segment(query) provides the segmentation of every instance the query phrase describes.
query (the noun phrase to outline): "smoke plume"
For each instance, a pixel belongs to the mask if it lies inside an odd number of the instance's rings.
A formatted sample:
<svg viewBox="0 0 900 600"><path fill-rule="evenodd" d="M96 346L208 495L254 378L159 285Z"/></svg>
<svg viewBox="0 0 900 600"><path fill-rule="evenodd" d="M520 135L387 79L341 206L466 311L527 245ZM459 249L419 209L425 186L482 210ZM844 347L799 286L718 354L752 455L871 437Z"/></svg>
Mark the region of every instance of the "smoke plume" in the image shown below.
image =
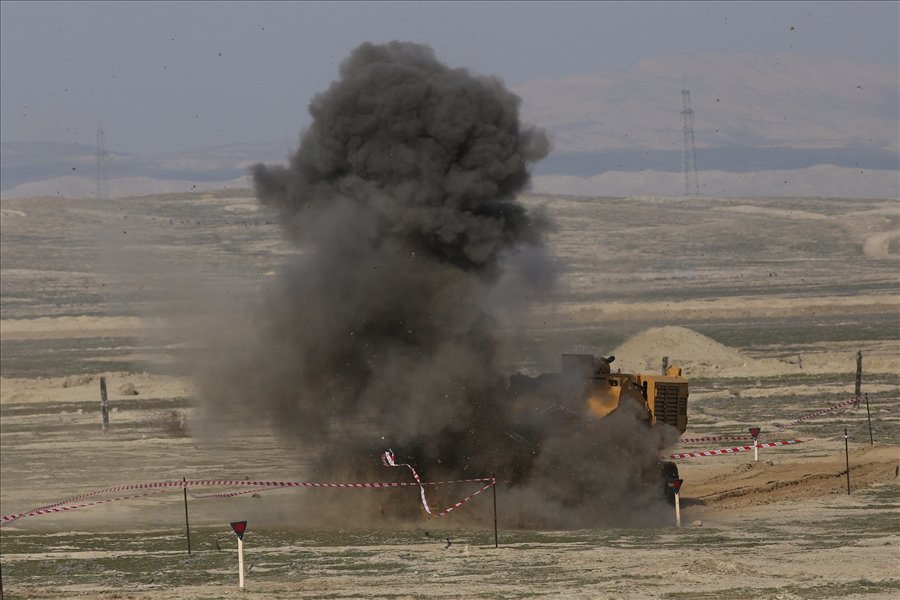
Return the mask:
<svg viewBox="0 0 900 600"><path fill-rule="evenodd" d="M427 46L395 42L383 45L362 44L341 64L339 79L310 103L311 123L287 166L255 166L252 173L259 202L274 208L298 252L265 295L252 339L243 339L240 353L206 376L202 392L220 410L239 407L268 418L282 436L297 442L314 465L312 476L334 480L342 477L387 477L377 458L383 449L393 447L399 459L412 461L427 480L497 475L516 499L506 518L522 525L556 526L594 524L623 504L612 502L602 492L610 462L655 462L656 445L641 457L625 458L610 447L635 444L622 438L646 435L624 411L618 423L571 427L525 423L542 398L511 394L497 361L501 332L497 324L497 297L514 304L515 297L551 286L557 273L544 241L550 222L516 200L529 183L529 165L545 156L550 146L543 131L519 123L519 99L498 79L444 66ZM408 502L376 507L383 513L416 510L414 493ZM499 281L515 281L520 293L495 294Z"/></svg>

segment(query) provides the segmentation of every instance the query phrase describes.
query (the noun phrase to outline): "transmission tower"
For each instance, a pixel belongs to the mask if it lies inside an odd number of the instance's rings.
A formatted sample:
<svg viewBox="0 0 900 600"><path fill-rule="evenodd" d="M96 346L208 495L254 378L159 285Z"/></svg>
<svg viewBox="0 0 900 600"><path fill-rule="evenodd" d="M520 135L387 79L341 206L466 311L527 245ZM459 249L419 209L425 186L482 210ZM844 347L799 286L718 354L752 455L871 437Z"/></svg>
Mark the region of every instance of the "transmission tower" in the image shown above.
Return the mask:
<svg viewBox="0 0 900 600"><path fill-rule="evenodd" d="M693 125L694 119L694 113L691 107L690 98L690 90L687 90L686 76L682 91L683 108L682 112L683 132L683 158L684 196L690 196L692 186L694 195L699 196L699 185L696 162ZM693 179L693 187L691 184Z"/></svg>
<svg viewBox="0 0 900 600"><path fill-rule="evenodd" d="M103 200L108 198L108 190L107 167L109 156L105 149L105 134L101 127L98 126L97 133L97 142L96 159L97 163L96 184L96 192L98 200Z"/></svg>

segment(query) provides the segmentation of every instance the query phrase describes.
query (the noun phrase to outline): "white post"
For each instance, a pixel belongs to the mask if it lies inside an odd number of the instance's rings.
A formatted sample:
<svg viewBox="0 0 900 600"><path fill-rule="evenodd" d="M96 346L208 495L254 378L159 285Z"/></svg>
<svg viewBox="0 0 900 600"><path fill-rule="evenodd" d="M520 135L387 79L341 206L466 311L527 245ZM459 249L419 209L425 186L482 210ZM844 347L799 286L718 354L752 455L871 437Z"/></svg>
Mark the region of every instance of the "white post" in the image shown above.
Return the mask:
<svg viewBox="0 0 900 600"><path fill-rule="evenodd" d="M239 569L239 587L244 589L244 571L243 548L243 542L241 538L238 538Z"/></svg>
<svg viewBox="0 0 900 600"><path fill-rule="evenodd" d="M752 427L748 429L750 433L753 440L754 452L754 462L758 462L758 447L759 449L758 439L761 429L757 427Z"/></svg>
<svg viewBox="0 0 900 600"><path fill-rule="evenodd" d="M675 495L675 507L676 523L676 527L681 528L680 505L680 497L678 492L676 490Z"/></svg>

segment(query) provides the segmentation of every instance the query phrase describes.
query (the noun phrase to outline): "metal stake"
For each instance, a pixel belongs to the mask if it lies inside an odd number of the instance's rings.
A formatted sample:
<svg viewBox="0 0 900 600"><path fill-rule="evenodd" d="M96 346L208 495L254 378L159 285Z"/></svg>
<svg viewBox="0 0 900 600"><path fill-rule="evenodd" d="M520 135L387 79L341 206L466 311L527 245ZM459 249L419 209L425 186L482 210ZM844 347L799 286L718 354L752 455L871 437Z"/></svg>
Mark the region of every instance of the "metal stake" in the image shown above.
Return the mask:
<svg viewBox="0 0 900 600"><path fill-rule="evenodd" d="M496 491L497 485L497 480L495 476L493 478L493 500L494 522L495 548L499 548L498 535L497 507Z"/></svg>
<svg viewBox="0 0 900 600"><path fill-rule="evenodd" d="M867 412L868 425L870 437L870 445L874 445L874 441L872 431L871 418L869 405L868 396L866 392L865 397Z"/></svg>
<svg viewBox="0 0 900 600"><path fill-rule="evenodd" d="M849 461L848 438L847 429L845 426L844 431L845 446L846 466L847 492L850 496L850 474Z"/></svg>
<svg viewBox="0 0 900 600"><path fill-rule="evenodd" d="M189 556L191 553L191 541L190 534L188 513L187 494L186 478L183 476L184 509L185 513L185 517L187 540L187 545Z"/></svg>

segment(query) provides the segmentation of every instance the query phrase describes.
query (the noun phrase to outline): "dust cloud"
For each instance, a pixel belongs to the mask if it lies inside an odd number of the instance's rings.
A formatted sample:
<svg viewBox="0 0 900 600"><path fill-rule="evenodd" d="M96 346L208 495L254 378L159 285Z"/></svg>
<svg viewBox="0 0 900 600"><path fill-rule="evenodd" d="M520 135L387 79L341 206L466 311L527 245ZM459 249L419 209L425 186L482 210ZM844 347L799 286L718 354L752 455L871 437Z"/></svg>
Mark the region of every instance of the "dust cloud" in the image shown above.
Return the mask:
<svg viewBox="0 0 900 600"><path fill-rule="evenodd" d="M383 468L380 453L392 447L399 461L413 463L425 480L462 479L496 475L509 496L506 523L529 527L589 526L612 522L651 523L660 501L659 490L636 475L655 469L660 432L652 432L629 408L599 422L583 416L566 422L541 414L549 402L536 393L513 393L497 361L503 334L497 316L519 309L520 299L552 291L560 268L545 245L550 219L516 201L529 184L529 166L549 153L550 143L542 130L519 123L519 99L498 79L443 65L428 46L396 42L358 46L340 66L339 79L310 102L311 123L287 166L255 165L252 175L258 200L275 211L298 252L265 291L251 329L215 354L216 360L200 374L201 392L210 419L237 415L269 422L279 436L296 445L311 465L310 477L321 481L409 479L406 470ZM342 497L329 493L304 500L321 518L351 512L359 522L418 514L417 494L398 496Z"/></svg>

